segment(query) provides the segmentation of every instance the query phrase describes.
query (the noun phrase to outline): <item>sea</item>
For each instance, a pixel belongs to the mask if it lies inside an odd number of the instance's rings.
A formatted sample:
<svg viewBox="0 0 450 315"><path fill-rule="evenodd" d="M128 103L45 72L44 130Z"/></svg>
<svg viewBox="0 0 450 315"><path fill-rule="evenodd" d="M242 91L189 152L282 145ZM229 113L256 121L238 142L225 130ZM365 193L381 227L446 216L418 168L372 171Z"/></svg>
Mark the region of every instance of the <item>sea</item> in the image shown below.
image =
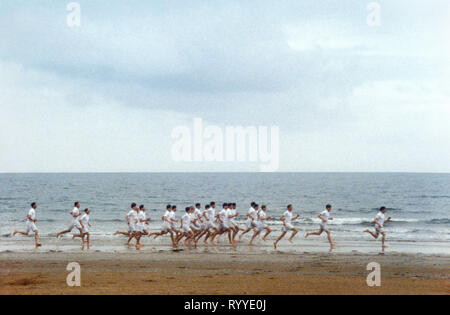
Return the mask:
<svg viewBox="0 0 450 315"><path fill-rule="evenodd" d="M131 203L144 204L151 219L150 231L158 231L162 223L161 218L167 204L178 205L177 218L181 216L185 207L200 202L202 206L214 200L219 210L223 202L235 202L240 216L236 219L243 227L249 205L253 201L268 208L268 223L273 230L266 242L258 239L253 247L248 247L249 232L237 246L229 246L224 237L214 249L218 251L250 251L256 255L274 253L273 241L281 232L282 223L280 217L288 204L293 204L294 214L299 213L301 217L293 223L300 231L291 244L286 240L281 241L278 251L307 252L326 252L330 250L325 234L304 239L305 232L318 230L318 214L325 209L326 204L332 204L332 211L330 216L334 218L329 224L333 240L338 244L334 252L381 252L381 241L373 238L362 230L374 228L373 220L381 206L387 207L386 216L392 216L391 222L385 224L388 248L386 252L450 255L450 174L400 173L47 173L28 173L12 174L2 173L0 177L0 252L35 251L32 236L10 235L14 229L25 229L25 219L31 202L37 202L37 225L43 246L37 251L81 251L80 240L72 240L70 233L57 240L55 236L57 232L65 229L71 221L70 212L75 201L80 201L81 209L90 208L92 250L110 252L135 250L125 245L125 237L112 235L117 230L126 231L125 215L129 211ZM170 239L163 236L156 240L143 238L144 250L151 251L170 250ZM200 244L196 250L202 251L205 246Z"/></svg>

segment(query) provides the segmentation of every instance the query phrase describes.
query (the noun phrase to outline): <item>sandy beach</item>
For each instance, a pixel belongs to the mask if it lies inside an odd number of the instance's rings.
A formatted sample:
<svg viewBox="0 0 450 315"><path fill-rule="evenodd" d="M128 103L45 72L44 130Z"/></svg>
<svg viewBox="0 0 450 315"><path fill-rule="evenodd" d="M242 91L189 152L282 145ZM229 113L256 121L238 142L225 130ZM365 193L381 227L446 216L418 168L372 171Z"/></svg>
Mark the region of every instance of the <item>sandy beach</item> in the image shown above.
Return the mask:
<svg viewBox="0 0 450 315"><path fill-rule="evenodd" d="M388 253L384 255L357 253L348 254L336 253L308 253L298 254L286 253L258 254L199 252L185 250L180 252L164 251L155 253L139 252L102 253L93 251L81 253L53 252L29 252L25 253L5 252L0 253L0 294L175 294L180 295L229 294L450 294L449 270L450 257L438 255ZM81 266L81 287L67 287L66 280L68 273L65 268L69 262L78 262ZM381 287L367 287L366 278L369 272L365 268L369 262L378 262L381 266Z"/></svg>

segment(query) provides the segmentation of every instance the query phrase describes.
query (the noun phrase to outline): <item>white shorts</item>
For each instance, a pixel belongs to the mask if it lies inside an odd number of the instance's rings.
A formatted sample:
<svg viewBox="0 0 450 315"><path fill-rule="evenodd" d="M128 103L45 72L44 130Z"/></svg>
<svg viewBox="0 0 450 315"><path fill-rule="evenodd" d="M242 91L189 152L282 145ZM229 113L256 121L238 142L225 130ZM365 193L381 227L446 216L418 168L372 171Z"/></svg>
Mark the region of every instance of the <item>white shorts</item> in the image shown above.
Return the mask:
<svg viewBox="0 0 450 315"><path fill-rule="evenodd" d="M168 232L173 228L166 222L164 223L163 224L161 228L161 232Z"/></svg>
<svg viewBox="0 0 450 315"><path fill-rule="evenodd" d="M260 223L259 225L258 223L257 230L261 232L262 231L268 227L268 225L264 223Z"/></svg>
<svg viewBox="0 0 450 315"><path fill-rule="evenodd" d="M143 233L145 229L145 228L144 224L137 224L136 227L136 231L139 232Z"/></svg>
<svg viewBox="0 0 450 315"><path fill-rule="evenodd" d="M212 229L216 229L217 227L217 226L214 222L208 221L206 223L205 229L207 230Z"/></svg>
<svg viewBox="0 0 450 315"><path fill-rule="evenodd" d="M320 229L321 233L322 231L329 232L328 228L327 223L321 222L320 225Z"/></svg>
<svg viewBox="0 0 450 315"><path fill-rule="evenodd" d="M190 227L188 226L183 226L182 229L183 233L190 233L192 231Z"/></svg>
<svg viewBox="0 0 450 315"><path fill-rule="evenodd" d="M238 227L238 224L233 218L230 222L232 227Z"/></svg>
<svg viewBox="0 0 450 315"><path fill-rule="evenodd" d="M246 223L246 227L249 229L255 228L256 227L256 223L252 220L247 220Z"/></svg>
<svg viewBox="0 0 450 315"><path fill-rule="evenodd" d="M286 232L294 229L294 226L290 223L285 224L287 225L283 225L282 230L282 231Z"/></svg>
<svg viewBox="0 0 450 315"><path fill-rule="evenodd" d="M201 229L200 225L198 224L191 224L190 227L193 231L200 231Z"/></svg>
<svg viewBox="0 0 450 315"><path fill-rule="evenodd" d="M82 230L83 235L85 233L89 233L89 227L88 226L84 226L84 227Z"/></svg>
<svg viewBox="0 0 450 315"><path fill-rule="evenodd" d="M222 223L221 221L220 227L221 225L221 230L224 231L230 229L230 226L228 222L224 222Z"/></svg>
<svg viewBox="0 0 450 315"><path fill-rule="evenodd" d="M375 227L376 233L380 234L384 232L384 228L383 227L379 228L378 226Z"/></svg>
<svg viewBox="0 0 450 315"><path fill-rule="evenodd" d="M129 224L128 227L128 232L131 233L135 232L136 230L136 226L133 224Z"/></svg>
<svg viewBox="0 0 450 315"><path fill-rule="evenodd" d="M33 233L38 230L37 229L37 228L35 224L35 223L29 220L28 219L26 224L27 228L27 233L30 233L31 230Z"/></svg>
<svg viewBox="0 0 450 315"><path fill-rule="evenodd" d="M79 228L77 229L81 229L81 225L79 221L77 220L79 219L74 219L71 223L68 228L68 230L72 231L74 227Z"/></svg>

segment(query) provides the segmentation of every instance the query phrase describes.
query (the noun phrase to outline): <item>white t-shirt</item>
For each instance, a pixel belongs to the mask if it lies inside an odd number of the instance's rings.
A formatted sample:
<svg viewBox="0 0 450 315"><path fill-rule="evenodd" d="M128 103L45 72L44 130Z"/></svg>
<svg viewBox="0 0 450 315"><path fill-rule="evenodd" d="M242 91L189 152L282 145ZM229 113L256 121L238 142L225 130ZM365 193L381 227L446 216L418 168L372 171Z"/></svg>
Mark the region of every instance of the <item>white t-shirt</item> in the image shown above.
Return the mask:
<svg viewBox="0 0 450 315"><path fill-rule="evenodd" d="M130 225L134 226L136 224L137 220L137 214L135 210L133 208L132 211L131 209L127 215L130 223Z"/></svg>
<svg viewBox="0 0 450 315"><path fill-rule="evenodd" d="M287 210L286 210L283 215L284 217L285 223L287 224L291 223L292 219L292 215L293 216L291 211Z"/></svg>
<svg viewBox="0 0 450 315"><path fill-rule="evenodd" d="M233 220L235 220L236 217L235 216L237 211L235 210L237 209L230 209L229 211L229 215L231 215L234 217L230 219L230 221Z"/></svg>
<svg viewBox="0 0 450 315"><path fill-rule="evenodd" d="M201 218L201 210L197 208L195 208L194 213L194 218L197 219ZM197 224L201 223L198 219L196 222Z"/></svg>
<svg viewBox="0 0 450 315"><path fill-rule="evenodd" d="M254 218L252 219L249 216L248 219L250 220L255 220L257 219L256 210L252 207L250 207L248 211L248 214Z"/></svg>
<svg viewBox="0 0 450 315"><path fill-rule="evenodd" d="M258 218L259 223L261 224L265 224L266 219L265 221L264 219L266 218L266 212L262 210L261 209L258 213L259 217Z"/></svg>
<svg viewBox="0 0 450 315"><path fill-rule="evenodd" d="M214 221L215 213L215 209L211 207L206 211L206 216L210 222Z"/></svg>
<svg viewBox="0 0 450 315"><path fill-rule="evenodd" d="M72 211L72 215L74 219L77 219L79 215L79 212L80 214L79 208L75 207L74 208Z"/></svg>
<svg viewBox="0 0 450 315"><path fill-rule="evenodd" d="M140 226L144 226L145 222L141 222L140 220L146 220L146 213L143 211L139 211L139 212L137 216L138 223Z"/></svg>
<svg viewBox="0 0 450 315"><path fill-rule="evenodd" d="M182 226L185 228L189 228L191 221L191 215L189 213L185 213L182 218Z"/></svg>
<svg viewBox="0 0 450 315"><path fill-rule="evenodd" d="M222 223L227 223L229 221L228 218L228 209L222 209L219 213L220 219L224 222Z"/></svg>
<svg viewBox="0 0 450 315"><path fill-rule="evenodd" d="M28 213L28 216L32 217L31 218L31 220L28 219L28 220L33 222L33 221L35 218L35 209L31 208Z"/></svg>
<svg viewBox="0 0 450 315"><path fill-rule="evenodd" d="M385 220L385 214L380 211L377 215L375 221L376 219L377 224L378 223L382 228Z"/></svg>
<svg viewBox="0 0 450 315"><path fill-rule="evenodd" d="M84 227L87 227L89 222L89 215L85 213L80 217L79 221L83 224Z"/></svg>
<svg viewBox="0 0 450 315"><path fill-rule="evenodd" d="M166 220L170 220L171 212L173 211L166 210L165 214L162 216L165 217ZM167 222L168 221L164 221L164 217L163 220L166 224Z"/></svg>
<svg viewBox="0 0 450 315"><path fill-rule="evenodd" d="M169 211L168 217L167 218L170 222L171 225L175 223L171 221L176 219L176 213L173 211Z"/></svg>
<svg viewBox="0 0 450 315"><path fill-rule="evenodd" d="M325 211L321 212L321 217L326 221L323 223L327 223L329 217L329 213L330 214L328 210L323 210ZM322 220L321 222L323 222Z"/></svg>

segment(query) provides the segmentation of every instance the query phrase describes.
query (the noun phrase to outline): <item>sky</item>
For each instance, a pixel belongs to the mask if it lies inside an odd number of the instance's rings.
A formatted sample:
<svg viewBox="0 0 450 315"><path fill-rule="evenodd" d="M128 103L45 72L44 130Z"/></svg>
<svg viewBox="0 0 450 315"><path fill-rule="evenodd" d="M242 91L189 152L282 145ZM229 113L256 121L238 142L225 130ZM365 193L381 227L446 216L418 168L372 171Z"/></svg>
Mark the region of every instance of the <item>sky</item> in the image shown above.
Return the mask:
<svg viewBox="0 0 450 315"><path fill-rule="evenodd" d="M365 0L319 1L280 0L152 1L76 1L81 7L80 26L67 26L67 0L29 1L0 0L0 172L83 172L260 171L260 165L252 161L175 161L172 155L174 127L186 126L192 129L195 117L202 119L203 124L225 128L229 126L279 126L279 166L274 170L282 172L450 172L450 3L446 0L376 1L380 9L378 26L368 25L367 18L372 12Z"/></svg>

